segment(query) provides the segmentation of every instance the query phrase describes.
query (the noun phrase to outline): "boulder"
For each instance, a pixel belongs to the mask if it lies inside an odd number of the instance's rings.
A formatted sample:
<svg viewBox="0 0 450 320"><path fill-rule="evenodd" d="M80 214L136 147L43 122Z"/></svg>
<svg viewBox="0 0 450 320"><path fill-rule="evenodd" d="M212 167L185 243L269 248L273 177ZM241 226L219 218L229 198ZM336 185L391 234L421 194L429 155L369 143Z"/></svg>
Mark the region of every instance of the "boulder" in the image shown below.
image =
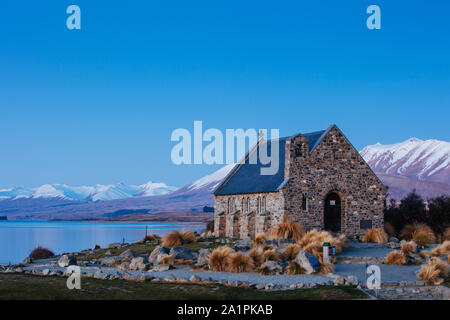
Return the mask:
<svg viewBox="0 0 450 320"><path fill-rule="evenodd" d="M200 282L201 280L200 278L195 275L192 275L189 280L189 281L194 282Z"/></svg>
<svg viewBox="0 0 450 320"><path fill-rule="evenodd" d="M130 249L126 250L119 255L122 259L130 259L130 260L138 256L138 255L134 250Z"/></svg>
<svg viewBox="0 0 450 320"><path fill-rule="evenodd" d="M261 268L263 269L267 268L271 273L280 274L283 272L283 266L279 263L274 261L268 260L270 261L266 261L263 265L262 263Z"/></svg>
<svg viewBox="0 0 450 320"><path fill-rule="evenodd" d="M152 271L160 272L161 271L167 271L173 268L172 267L172 266L168 264L157 264L159 265L155 265L152 269Z"/></svg>
<svg viewBox="0 0 450 320"><path fill-rule="evenodd" d="M303 250L298 253L298 254L295 259L295 261L298 265L304 269L305 269L306 274L309 274L314 273L319 271L320 265L320 264L316 257L310 253Z"/></svg>
<svg viewBox="0 0 450 320"><path fill-rule="evenodd" d="M58 265L61 267L67 267L71 265L77 265L77 261L75 257L76 256L70 255L64 254L66 255L62 255L58 261Z"/></svg>
<svg viewBox="0 0 450 320"><path fill-rule="evenodd" d="M154 265L158 264L162 257L165 256L169 255L170 250L168 247L158 246L151 252L151 253L149 256L148 261Z"/></svg>
<svg viewBox="0 0 450 320"><path fill-rule="evenodd" d="M250 250L253 244L251 239L249 238L245 238L247 239L243 239L236 242L234 248L235 251L245 251Z"/></svg>
<svg viewBox="0 0 450 320"><path fill-rule="evenodd" d="M183 247L174 247L170 250L169 255L173 256L174 259L192 260L196 259L196 255L194 252L187 248Z"/></svg>
<svg viewBox="0 0 450 320"><path fill-rule="evenodd" d="M126 261L122 263L117 267L120 270L124 271L129 269L130 264L131 263Z"/></svg>
<svg viewBox="0 0 450 320"><path fill-rule="evenodd" d="M203 264L209 264L209 261L210 255L212 251L211 249L200 249L199 252L198 257L197 259L198 263Z"/></svg>
<svg viewBox="0 0 450 320"><path fill-rule="evenodd" d="M108 245L107 248L108 249L116 248L120 248L121 246L121 244L119 243L112 243Z"/></svg>
<svg viewBox="0 0 450 320"><path fill-rule="evenodd" d="M123 260L118 256L111 256L113 257L108 257L100 259L100 263L102 266L109 267L114 267L116 263L116 261Z"/></svg>
<svg viewBox="0 0 450 320"><path fill-rule="evenodd" d="M147 259L143 257L137 257L132 259L129 265L129 270L145 271L147 268Z"/></svg>
<svg viewBox="0 0 450 320"><path fill-rule="evenodd" d="M358 280L356 276L351 275L346 278L345 279L345 284L351 286L357 286L358 284Z"/></svg>
<svg viewBox="0 0 450 320"><path fill-rule="evenodd" d="M342 276L337 276L333 282L335 286L343 286L345 283L345 278L341 277Z"/></svg>
<svg viewBox="0 0 450 320"><path fill-rule="evenodd" d="M49 275L50 271L49 269L45 269L42 271L42 275L46 276Z"/></svg>
<svg viewBox="0 0 450 320"><path fill-rule="evenodd" d="M104 280L108 278L109 276L109 274L100 269L95 272L93 277L96 279L100 279Z"/></svg>

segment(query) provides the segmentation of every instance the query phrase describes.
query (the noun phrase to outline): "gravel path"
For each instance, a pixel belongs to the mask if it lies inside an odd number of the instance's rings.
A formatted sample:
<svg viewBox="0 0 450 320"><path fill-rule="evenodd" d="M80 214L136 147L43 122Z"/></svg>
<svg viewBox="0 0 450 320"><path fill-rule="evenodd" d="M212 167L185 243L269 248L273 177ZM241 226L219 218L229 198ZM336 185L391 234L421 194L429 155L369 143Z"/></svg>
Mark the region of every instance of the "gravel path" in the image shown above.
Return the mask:
<svg viewBox="0 0 450 320"><path fill-rule="evenodd" d="M338 257L386 257L386 255L392 251L393 251L393 249L387 248L349 248L346 250L336 255Z"/></svg>

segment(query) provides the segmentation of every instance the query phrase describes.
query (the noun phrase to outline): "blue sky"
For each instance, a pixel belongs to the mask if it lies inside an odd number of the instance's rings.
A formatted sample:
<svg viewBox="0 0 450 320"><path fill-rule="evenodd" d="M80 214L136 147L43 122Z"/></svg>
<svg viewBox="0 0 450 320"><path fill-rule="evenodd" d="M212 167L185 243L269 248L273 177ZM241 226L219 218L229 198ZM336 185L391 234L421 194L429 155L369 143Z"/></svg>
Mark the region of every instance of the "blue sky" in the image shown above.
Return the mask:
<svg viewBox="0 0 450 320"><path fill-rule="evenodd" d="M450 97L450 4L445 1L188 1L54 1L4 1L0 4L0 187L37 186L46 183L65 183L74 185L121 182L139 184L151 180L181 186L219 167L203 165L176 166L170 162L171 132L178 127L192 129L194 120L202 120L205 128L279 128L282 135L319 130L336 122L357 149L376 142L393 143L415 136L424 139L436 138L449 141ZM66 9L72 3L81 7L82 30L72 32L66 28ZM367 30L365 10L372 3L381 7L382 30Z"/></svg>

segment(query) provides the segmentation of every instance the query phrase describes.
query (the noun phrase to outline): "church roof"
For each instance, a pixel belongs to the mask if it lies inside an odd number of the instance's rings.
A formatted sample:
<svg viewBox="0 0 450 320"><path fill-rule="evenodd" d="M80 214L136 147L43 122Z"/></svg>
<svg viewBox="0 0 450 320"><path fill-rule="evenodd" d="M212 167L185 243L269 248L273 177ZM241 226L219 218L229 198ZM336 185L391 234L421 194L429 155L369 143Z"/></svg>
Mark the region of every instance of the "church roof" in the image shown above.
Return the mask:
<svg viewBox="0 0 450 320"><path fill-rule="evenodd" d="M253 193L277 191L284 186L285 182L284 172L285 162L285 147L286 141L296 136L297 134L292 136L270 140L262 140L252 149L246 154L245 161L236 165L217 188L212 193L218 195ZM261 175L261 168L270 167L270 164L262 164L259 157L259 148L263 147L267 147L267 154L271 156L272 142L279 141L279 167L276 175ZM309 149L312 152L332 127L331 125L327 130L318 131L309 133L301 134L308 139ZM250 156L256 156L257 160L255 164L249 163Z"/></svg>

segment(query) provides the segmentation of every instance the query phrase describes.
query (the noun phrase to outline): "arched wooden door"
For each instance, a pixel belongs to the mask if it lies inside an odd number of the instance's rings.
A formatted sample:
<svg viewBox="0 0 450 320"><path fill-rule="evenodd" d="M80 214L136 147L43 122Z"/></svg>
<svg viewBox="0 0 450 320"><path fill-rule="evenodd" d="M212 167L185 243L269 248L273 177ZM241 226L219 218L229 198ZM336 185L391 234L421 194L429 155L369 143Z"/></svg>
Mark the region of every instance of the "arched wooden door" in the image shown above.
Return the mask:
<svg viewBox="0 0 450 320"><path fill-rule="evenodd" d="M341 232L341 200L339 196L336 192L331 192L325 197L324 212L324 229L329 231L336 232Z"/></svg>

